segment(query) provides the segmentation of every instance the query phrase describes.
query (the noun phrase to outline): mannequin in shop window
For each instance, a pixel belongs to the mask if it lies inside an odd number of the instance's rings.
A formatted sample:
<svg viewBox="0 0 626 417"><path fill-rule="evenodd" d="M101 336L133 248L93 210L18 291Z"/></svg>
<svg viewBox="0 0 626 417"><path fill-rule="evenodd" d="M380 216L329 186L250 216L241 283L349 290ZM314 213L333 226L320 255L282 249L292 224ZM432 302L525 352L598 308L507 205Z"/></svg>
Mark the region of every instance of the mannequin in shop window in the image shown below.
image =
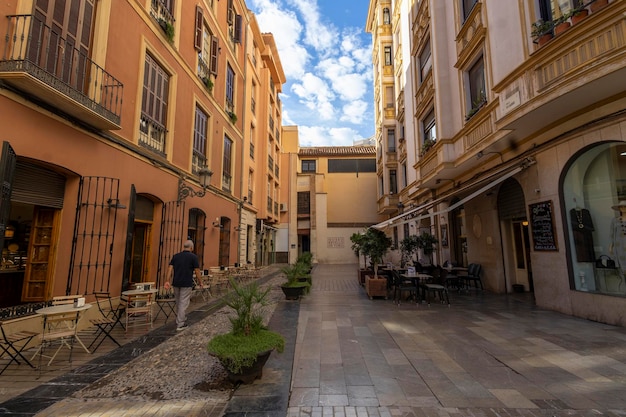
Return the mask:
<svg viewBox="0 0 626 417"><path fill-rule="evenodd" d="M570 210L570 216L576 254L576 258L578 262L594 262L595 258L593 239L593 234L594 228L590 212L586 209L579 207L577 204L576 207Z"/></svg>
<svg viewBox="0 0 626 417"><path fill-rule="evenodd" d="M620 271L621 277L623 277L626 270L626 200L622 200L616 206L612 206L613 209L619 212L619 216L612 219L611 224L611 242L609 248L610 255L615 259L616 265Z"/></svg>

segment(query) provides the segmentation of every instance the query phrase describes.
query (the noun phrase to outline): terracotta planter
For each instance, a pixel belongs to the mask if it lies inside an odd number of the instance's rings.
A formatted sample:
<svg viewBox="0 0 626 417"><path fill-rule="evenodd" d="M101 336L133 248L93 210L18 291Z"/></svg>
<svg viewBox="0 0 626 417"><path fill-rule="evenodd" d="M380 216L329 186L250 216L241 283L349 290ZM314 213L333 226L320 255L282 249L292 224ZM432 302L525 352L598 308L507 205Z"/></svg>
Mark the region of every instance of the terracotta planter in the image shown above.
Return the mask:
<svg viewBox="0 0 626 417"><path fill-rule="evenodd" d="M563 22L555 26L554 31L556 36L566 31L570 28L571 24L570 22Z"/></svg>
<svg viewBox="0 0 626 417"><path fill-rule="evenodd" d="M581 21L585 19L588 15L589 14L588 10L584 9L580 11L573 15L572 14L571 21L572 25L576 25L577 24Z"/></svg>
<svg viewBox="0 0 626 417"><path fill-rule="evenodd" d="M539 47L543 46L545 44L553 38L553 35L550 33L546 33L538 38L537 42Z"/></svg>
<svg viewBox="0 0 626 417"><path fill-rule="evenodd" d="M608 5L608 0L597 0L592 3L591 2L590 8L592 13L598 11Z"/></svg>

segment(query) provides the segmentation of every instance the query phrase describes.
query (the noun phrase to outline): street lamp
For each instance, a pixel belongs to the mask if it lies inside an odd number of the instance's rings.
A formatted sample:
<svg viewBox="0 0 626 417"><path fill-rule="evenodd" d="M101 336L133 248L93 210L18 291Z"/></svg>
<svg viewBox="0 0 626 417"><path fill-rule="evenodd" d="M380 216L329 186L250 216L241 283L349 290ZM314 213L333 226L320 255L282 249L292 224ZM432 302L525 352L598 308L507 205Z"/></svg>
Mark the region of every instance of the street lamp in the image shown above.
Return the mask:
<svg viewBox="0 0 626 417"><path fill-rule="evenodd" d="M203 197L206 193L206 192L209 187L210 183L210 179L213 173L209 168L205 166L199 170L198 173L199 178L202 189L200 191L196 191L188 185L184 183L183 178L179 179L178 190L178 197L177 201L179 202L183 201L186 197L196 197L194 196Z"/></svg>

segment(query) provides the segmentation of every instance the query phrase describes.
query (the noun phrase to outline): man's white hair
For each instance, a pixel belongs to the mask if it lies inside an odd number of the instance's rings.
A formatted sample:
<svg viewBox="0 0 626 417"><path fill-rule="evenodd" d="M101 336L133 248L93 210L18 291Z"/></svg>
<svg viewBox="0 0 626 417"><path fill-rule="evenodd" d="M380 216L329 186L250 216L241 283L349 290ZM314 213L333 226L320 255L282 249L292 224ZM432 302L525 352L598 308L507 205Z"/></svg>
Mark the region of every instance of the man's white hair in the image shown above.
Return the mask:
<svg viewBox="0 0 626 417"><path fill-rule="evenodd" d="M193 241L189 240L188 240L184 242L183 248L189 249L193 249L194 245Z"/></svg>

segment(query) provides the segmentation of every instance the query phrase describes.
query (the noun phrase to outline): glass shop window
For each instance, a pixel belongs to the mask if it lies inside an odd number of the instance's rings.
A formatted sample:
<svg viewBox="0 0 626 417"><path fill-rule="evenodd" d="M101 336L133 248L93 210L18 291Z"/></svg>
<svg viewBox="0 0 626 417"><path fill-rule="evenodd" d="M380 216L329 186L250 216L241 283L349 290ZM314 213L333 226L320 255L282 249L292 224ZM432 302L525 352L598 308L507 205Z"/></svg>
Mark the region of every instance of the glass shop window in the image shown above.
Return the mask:
<svg viewBox="0 0 626 417"><path fill-rule="evenodd" d="M622 142L608 142L589 148L574 157L566 171L562 186L565 211L564 227L567 234L571 266L573 287L577 290L613 295L626 296L626 144Z"/></svg>

